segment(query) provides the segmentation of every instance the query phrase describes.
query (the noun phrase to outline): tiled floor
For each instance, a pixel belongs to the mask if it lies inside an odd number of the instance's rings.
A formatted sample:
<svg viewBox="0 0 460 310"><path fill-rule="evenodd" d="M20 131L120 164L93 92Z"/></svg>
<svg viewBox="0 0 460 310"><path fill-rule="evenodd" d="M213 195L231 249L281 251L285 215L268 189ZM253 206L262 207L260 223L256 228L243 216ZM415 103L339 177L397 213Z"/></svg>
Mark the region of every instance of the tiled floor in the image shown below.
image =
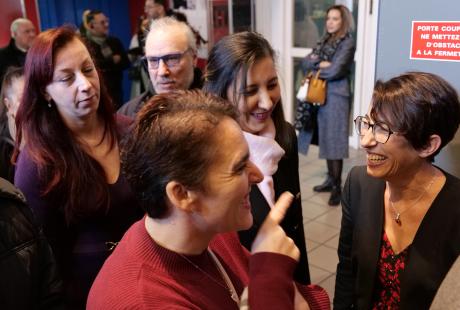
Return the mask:
<svg viewBox="0 0 460 310"><path fill-rule="evenodd" d="M304 223L311 279L313 284L318 284L326 289L332 301L334 293L335 279L335 271L338 260L337 255L337 249L340 229L341 217L341 207L331 207L327 205L330 193L316 193L312 191L312 186L320 184L324 181L326 174L326 161L318 159L318 147L312 145L307 156L299 155L300 182L301 186ZM362 150L357 150L350 147L350 157L344 160L344 169L342 178L344 182L349 171L353 166L365 164L364 154Z"/></svg>

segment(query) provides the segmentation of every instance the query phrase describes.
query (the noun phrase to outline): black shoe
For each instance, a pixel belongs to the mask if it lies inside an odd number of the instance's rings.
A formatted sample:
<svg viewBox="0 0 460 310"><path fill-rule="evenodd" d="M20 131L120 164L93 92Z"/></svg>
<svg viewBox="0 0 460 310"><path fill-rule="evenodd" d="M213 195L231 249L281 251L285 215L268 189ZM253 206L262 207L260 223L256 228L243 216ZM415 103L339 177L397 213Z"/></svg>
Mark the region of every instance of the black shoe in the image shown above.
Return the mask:
<svg viewBox="0 0 460 310"><path fill-rule="evenodd" d="M336 206L340 205L341 199L341 189L340 185L336 185L332 187L331 195L329 199L328 204L330 206Z"/></svg>
<svg viewBox="0 0 460 310"><path fill-rule="evenodd" d="M326 180L320 185L318 185L313 187L313 191L318 192L328 192L332 191L333 185L334 184L333 180L329 175Z"/></svg>

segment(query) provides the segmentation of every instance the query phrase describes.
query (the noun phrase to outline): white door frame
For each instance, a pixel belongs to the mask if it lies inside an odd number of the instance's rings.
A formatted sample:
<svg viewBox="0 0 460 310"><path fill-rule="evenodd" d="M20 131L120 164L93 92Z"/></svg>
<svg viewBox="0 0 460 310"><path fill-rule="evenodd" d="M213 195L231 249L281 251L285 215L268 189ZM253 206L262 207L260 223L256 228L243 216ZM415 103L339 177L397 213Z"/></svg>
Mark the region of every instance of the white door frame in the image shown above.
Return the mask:
<svg viewBox="0 0 460 310"><path fill-rule="evenodd" d="M265 36L270 42L278 55L279 74L282 85L283 92L282 96L285 114L288 121L293 122L292 116L294 108L294 104L292 96L294 84L293 77L293 58L303 57L311 52L311 48L301 48L293 47L293 22L294 0L255 0L256 26L256 30ZM352 120L358 115L366 114L368 109L372 94L373 86L375 82L375 68L377 37L378 15L379 0L359 0L358 13L357 43L355 57L356 65L353 110ZM357 148L359 145L359 138L353 129L352 137L350 135L350 146Z"/></svg>

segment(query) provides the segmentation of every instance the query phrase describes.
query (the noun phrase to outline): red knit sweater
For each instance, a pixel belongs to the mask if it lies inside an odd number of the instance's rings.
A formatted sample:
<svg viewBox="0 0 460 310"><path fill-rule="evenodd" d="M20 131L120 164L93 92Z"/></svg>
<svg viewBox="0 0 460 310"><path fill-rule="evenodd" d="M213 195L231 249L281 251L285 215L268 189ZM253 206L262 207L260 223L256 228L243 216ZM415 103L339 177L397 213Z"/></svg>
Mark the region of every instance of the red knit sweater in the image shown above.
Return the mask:
<svg viewBox="0 0 460 310"><path fill-rule="evenodd" d="M149 236L144 225L144 219L133 225L127 232L113 253L106 261L93 284L88 298L87 309L238 309L237 304L232 300L221 275L206 250L202 254L186 257L209 274L206 275L181 256L158 245ZM251 309L293 309L294 288L292 284L292 276L296 261L286 256L272 253L259 253L251 256L241 245L235 233L217 235L209 245L227 272L237 292L240 296L244 288L249 285L249 304ZM329 309L329 300L324 290L318 286L300 287L312 309Z"/></svg>

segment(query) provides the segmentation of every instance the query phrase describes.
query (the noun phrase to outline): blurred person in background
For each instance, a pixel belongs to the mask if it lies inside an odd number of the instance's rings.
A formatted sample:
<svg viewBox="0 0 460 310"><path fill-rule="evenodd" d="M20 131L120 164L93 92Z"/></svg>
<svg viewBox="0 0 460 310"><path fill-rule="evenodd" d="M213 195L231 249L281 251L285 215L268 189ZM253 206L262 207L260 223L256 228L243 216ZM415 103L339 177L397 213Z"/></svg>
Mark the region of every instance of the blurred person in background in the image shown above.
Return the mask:
<svg viewBox="0 0 460 310"><path fill-rule="evenodd" d="M21 100L24 87L24 73L22 67L9 67L6 72L1 86L0 101L0 177L4 178L11 182L14 182L14 166L10 163L14 148L14 140L16 136L15 118Z"/></svg>
<svg viewBox="0 0 460 310"><path fill-rule="evenodd" d="M328 8L325 27L326 33L320 40L315 48L301 63L305 74L310 71L314 73L320 70L319 78L327 80L327 91L325 104L319 107L317 114L317 130L319 150L319 158L326 159L327 163L327 177L323 183L313 188L314 192L331 192L328 204L332 206L340 205L341 191L341 177L343 165L343 159L348 157L348 141L350 104L350 77L355 49L355 43L351 33L354 27L353 17L347 7L339 4ZM306 139L308 144L315 133L301 132L298 139Z"/></svg>
<svg viewBox="0 0 460 310"><path fill-rule="evenodd" d="M0 81L2 81L7 68L11 66L20 67L24 65L26 54L29 49L33 43L36 36L36 31L35 27L31 21L25 18L16 18L11 24L10 29L11 33L11 37L10 41L8 45L0 49Z"/></svg>
<svg viewBox="0 0 460 310"><path fill-rule="evenodd" d="M86 22L87 28L86 37L89 41L90 45L90 52L94 53L94 58L100 71L103 73L103 81L117 109L123 104L123 87L122 83L123 79L123 71L129 67L130 63L122 43L118 38L109 35L109 20L102 11L92 10L86 16Z"/></svg>

